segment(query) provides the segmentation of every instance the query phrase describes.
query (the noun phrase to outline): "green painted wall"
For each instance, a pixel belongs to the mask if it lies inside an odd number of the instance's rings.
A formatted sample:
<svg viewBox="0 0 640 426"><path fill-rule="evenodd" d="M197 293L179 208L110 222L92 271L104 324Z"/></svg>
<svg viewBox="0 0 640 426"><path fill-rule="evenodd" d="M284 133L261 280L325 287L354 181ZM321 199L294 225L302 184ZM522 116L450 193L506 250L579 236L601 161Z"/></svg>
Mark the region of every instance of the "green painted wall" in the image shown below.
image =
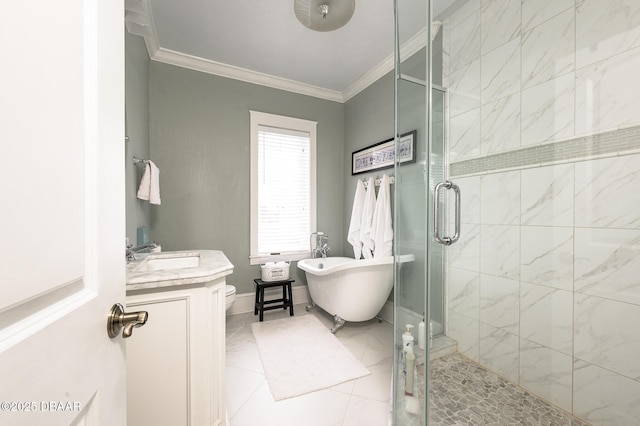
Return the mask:
<svg viewBox="0 0 640 426"><path fill-rule="evenodd" d="M345 103L345 135L343 172L345 177L344 198L344 233L341 240L346 254L353 257L353 248L347 241L347 237L357 179L367 179L371 176L380 176L384 173L389 175L393 174L393 169L387 169L351 176L352 164L352 152L364 148L376 143L392 138L394 134L394 99L393 72L390 72Z"/></svg>
<svg viewBox="0 0 640 426"><path fill-rule="evenodd" d="M135 156L139 158L149 158L149 94L148 89L149 61L148 55L143 38L125 32L125 79L126 93L125 97L126 117L126 135L130 137L125 149L125 158L126 210L126 235L129 239L131 244L136 245L136 228L150 225L150 208L148 202L136 199L138 185L143 171L142 166L135 166L131 160ZM123 242L123 256L124 254L124 240Z"/></svg>
<svg viewBox="0 0 640 426"><path fill-rule="evenodd" d="M227 282L236 285L238 293L253 292L253 279L259 276L259 266L249 265L250 225L250 155L249 110L253 110L318 121L317 157L317 228L331 235L332 256L343 255L341 238L345 233L343 217L344 205L344 104L329 101L221 77L152 61L149 65L150 157L160 169L161 206L151 206L151 236L162 244L163 250L218 249L223 251L236 268ZM291 271L297 285L307 282L293 264Z"/></svg>

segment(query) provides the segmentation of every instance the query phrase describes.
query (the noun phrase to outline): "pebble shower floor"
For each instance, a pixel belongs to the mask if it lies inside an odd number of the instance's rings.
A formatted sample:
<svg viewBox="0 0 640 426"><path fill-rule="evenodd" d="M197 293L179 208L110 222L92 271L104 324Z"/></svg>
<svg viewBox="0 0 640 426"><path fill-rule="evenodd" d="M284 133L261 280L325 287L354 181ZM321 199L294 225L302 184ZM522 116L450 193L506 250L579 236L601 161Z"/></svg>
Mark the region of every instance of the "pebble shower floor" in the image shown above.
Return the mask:
<svg viewBox="0 0 640 426"><path fill-rule="evenodd" d="M508 381L461 355L456 353L431 361L430 369L429 426L480 426L509 426L514 425L537 426L588 426L590 425L557 408L520 387ZM420 420L418 416L407 414L397 417L399 425L409 426L420 425ZM424 374L424 364L417 368L417 373L421 378ZM418 391L418 397L422 398L425 390L422 386Z"/></svg>

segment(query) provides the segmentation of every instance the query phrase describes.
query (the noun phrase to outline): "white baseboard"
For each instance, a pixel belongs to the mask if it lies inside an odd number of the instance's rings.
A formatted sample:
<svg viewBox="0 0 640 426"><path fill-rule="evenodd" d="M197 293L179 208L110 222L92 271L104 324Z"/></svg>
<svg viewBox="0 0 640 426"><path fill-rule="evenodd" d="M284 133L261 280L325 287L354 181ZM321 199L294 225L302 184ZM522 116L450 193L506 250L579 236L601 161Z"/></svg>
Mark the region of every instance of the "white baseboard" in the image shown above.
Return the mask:
<svg viewBox="0 0 640 426"><path fill-rule="evenodd" d="M255 305L255 292L249 293L237 294L234 303L227 313L231 315L253 312ZM292 288L293 300L294 304L308 304L310 300L307 286L293 286ZM282 290L279 288L273 288L265 290L265 300L272 298L282 297Z"/></svg>

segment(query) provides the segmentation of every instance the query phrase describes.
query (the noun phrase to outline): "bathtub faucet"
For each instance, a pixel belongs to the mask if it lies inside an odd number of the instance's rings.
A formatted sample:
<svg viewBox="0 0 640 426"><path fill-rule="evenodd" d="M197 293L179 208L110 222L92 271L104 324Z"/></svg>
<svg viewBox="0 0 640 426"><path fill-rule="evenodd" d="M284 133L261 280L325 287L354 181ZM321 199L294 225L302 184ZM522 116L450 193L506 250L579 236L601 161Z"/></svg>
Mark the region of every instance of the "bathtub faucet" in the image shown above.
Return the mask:
<svg viewBox="0 0 640 426"><path fill-rule="evenodd" d="M321 258L326 258L329 251L330 251L329 242L329 237L326 233L317 231L319 232L313 232L310 237L310 249L312 258L323 257ZM315 247L313 246L315 241Z"/></svg>

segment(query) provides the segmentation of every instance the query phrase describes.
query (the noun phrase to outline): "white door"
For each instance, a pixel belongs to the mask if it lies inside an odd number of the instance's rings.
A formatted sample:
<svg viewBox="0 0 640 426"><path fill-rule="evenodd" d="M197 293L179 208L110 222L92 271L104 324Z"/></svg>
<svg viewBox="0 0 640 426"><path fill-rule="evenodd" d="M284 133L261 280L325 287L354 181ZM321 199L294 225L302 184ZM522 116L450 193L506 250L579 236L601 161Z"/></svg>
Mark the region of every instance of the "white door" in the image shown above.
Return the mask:
<svg viewBox="0 0 640 426"><path fill-rule="evenodd" d="M124 425L126 421L126 384L124 343L121 336L111 340L107 335L107 315L114 302L124 303L124 234L124 38L122 1L88 0L3 1L0 31L0 425Z"/></svg>

